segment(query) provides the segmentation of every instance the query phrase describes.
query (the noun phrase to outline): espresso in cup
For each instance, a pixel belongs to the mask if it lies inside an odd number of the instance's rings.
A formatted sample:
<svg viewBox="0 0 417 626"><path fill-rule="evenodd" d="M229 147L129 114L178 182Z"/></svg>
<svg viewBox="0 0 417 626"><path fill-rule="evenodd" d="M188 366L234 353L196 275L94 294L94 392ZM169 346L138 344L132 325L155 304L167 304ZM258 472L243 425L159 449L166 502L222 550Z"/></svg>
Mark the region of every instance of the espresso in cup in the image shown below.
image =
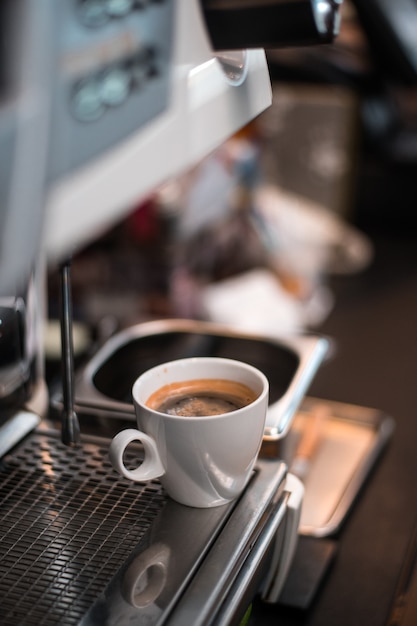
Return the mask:
<svg viewBox="0 0 417 626"><path fill-rule="evenodd" d="M264 374L248 364L222 357L191 357L160 364L141 374L132 386L132 396L136 414L137 428L122 429L110 443L109 455L113 467L126 478L139 482L159 479L168 495L181 504L196 507L211 507L226 504L241 494L250 479L263 438L268 404L268 381ZM142 447L136 468L125 467L124 451L134 441L141 441Z"/></svg>
<svg viewBox="0 0 417 626"><path fill-rule="evenodd" d="M158 412L185 417L197 417L217 415L237 410L253 402L259 395L246 385L240 382L222 379L198 379L194 380L176 382L165 385L152 394L146 402L146 406Z"/></svg>

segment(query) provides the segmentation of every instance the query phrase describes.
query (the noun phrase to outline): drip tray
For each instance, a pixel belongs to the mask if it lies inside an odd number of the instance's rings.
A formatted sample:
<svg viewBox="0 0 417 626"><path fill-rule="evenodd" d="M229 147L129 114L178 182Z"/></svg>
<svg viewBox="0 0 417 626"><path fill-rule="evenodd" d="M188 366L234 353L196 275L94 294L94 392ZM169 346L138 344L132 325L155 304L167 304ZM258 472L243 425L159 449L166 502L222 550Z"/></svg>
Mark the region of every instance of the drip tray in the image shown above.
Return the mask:
<svg viewBox="0 0 417 626"><path fill-rule="evenodd" d="M67 449L54 435L36 433L2 463L0 493L1 507L0 570L1 624L61 624L77 624L99 596L135 546L139 543L165 503L165 498L159 483L134 486L115 477L109 464L105 459L108 450L95 443L86 443L75 449Z"/></svg>
<svg viewBox="0 0 417 626"><path fill-rule="evenodd" d="M38 429L0 461L0 622L2 626L125 623L135 619L147 624L161 623L161 616L169 612L220 533L224 534L231 519L237 518L239 524L233 523L236 539L223 546L224 571L237 566L259 532L259 526L283 489L286 467L281 463L259 463L249 486L238 502L211 509L194 509L180 505L166 497L159 482L133 483L117 475L108 461L108 439L86 438L75 448L64 447L55 431ZM157 577L142 589L146 575L157 570Z"/></svg>

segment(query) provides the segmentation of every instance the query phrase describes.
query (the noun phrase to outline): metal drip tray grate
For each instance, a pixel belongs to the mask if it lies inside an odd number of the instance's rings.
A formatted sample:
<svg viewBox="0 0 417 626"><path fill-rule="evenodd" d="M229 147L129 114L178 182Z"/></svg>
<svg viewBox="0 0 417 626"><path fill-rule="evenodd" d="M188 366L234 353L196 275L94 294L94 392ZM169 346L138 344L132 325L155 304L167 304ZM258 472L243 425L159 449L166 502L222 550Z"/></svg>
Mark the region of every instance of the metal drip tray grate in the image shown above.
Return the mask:
<svg viewBox="0 0 417 626"><path fill-rule="evenodd" d="M107 459L107 445L98 440L86 441L76 448L66 448L53 433L36 432L0 462L0 622L3 626L73 624L78 624L140 541L167 500L159 483L134 484L116 475Z"/></svg>

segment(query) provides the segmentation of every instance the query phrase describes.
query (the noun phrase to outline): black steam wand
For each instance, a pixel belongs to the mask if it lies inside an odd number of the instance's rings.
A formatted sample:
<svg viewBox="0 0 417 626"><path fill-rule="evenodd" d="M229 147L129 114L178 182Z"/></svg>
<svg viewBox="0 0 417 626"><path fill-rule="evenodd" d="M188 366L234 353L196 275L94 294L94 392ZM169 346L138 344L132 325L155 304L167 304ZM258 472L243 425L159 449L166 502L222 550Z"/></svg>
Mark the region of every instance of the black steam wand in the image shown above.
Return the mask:
<svg viewBox="0 0 417 626"><path fill-rule="evenodd" d="M79 440L80 432L78 418L74 408L74 355L73 344L72 323L73 313L72 309L71 286L70 274L71 260L67 260L60 266L61 288L61 349L62 377L63 407L61 433L62 442L66 445L73 446L77 444Z"/></svg>

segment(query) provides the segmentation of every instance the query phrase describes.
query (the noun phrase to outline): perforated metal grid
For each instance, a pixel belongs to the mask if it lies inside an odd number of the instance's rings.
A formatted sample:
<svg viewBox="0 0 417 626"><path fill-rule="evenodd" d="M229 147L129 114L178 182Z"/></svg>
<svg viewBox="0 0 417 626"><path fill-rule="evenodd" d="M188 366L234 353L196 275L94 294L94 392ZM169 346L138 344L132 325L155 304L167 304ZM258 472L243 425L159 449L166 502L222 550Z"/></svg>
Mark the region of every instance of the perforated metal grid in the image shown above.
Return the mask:
<svg viewBox="0 0 417 626"><path fill-rule="evenodd" d="M84 442L77 448L65 448L54 434L35 433L0 463L0 623L5 626L78 624L140 541L165 502L165 497L159 482L135 484L117 476L107 459L107 445L94 442Z"/></svg>

